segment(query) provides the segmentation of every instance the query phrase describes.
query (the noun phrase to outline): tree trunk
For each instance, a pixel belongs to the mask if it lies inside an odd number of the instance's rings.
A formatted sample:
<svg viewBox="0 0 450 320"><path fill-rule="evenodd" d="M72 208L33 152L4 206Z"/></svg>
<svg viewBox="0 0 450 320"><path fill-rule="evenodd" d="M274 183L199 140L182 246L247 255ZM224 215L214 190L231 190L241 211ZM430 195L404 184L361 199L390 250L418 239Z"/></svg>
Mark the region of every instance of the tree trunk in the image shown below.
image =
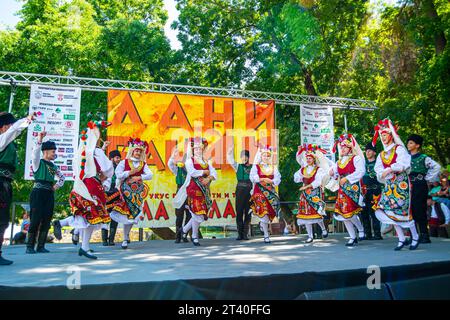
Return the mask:
<svg viewBox="0 0 450 320"><path fill-rule="evenodd" d="M426 17L430 19L431 25L434 35L434 43L436 56L437 55L441 54L444 50L446 46L447 42L442 26L442 22L440 18L437 13L435 5L433 0L419 0L418 3L420 9Z"/></svg>

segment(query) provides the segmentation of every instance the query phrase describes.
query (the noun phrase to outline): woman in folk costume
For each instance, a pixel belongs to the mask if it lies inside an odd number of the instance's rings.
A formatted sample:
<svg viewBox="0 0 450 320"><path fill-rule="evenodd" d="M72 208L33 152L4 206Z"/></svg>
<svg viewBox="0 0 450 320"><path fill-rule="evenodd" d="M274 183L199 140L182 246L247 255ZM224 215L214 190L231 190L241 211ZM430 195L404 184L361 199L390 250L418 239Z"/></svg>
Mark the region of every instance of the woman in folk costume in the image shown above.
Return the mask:
<svg viewBox="0 0 450 320"><path fill-rule="evenodd" d="M257 216L260 220L260 225L264 233L264 243L270 243L269 232L268 227L270 222L277 216L280 209L280 201L277 193L276 188L281 182L281 175L277 167L274 163L274 147L268 146L259 148L250 172L250 179L253 184L251 195L250 204L253 214Z"/></svg>
<svg viewBox="0 0 450 320"><path fill-rule="evenodd" d="M324 196L322 187L328 183L329 177L328 173L329 167L324 155L327 152L316 145L308 145L298 146L298 151L296 157L297 162L302 166L294 175L294 183L304 183L300 190L300 196L297 217L298 226L305 225L308 235L307 243L313 242L313 230L312 226L315 222L321 227L323 237L326 238L328 234L323 221L323 216L325 216L325 203L323 199Z"/></svg>
<svg viewBox="0 0 450 320"><path fill-rule="evenodd" d="M122 244L122 249L127 249L130 241L129 234L134 224L136 224L144 218L143 210L144 201L148 194L148 187L144 182L152 179L153 175L146 162L148 149L148 143L140 140L139 138L134 139L130 138L128 142L128 152L126 158L117 165L115 172L117 180L116 184L121 192L115 194L116 200L110 215L113 220L124 225L124 238ZM108 200L114 201L112 198Z"/></svg>
<svg viewBox="0 0 450 320"><path fill-rule="evenodd" d="M334 217L337 220L343 222L351 238L345 246L353 246L358 242L355 231L355 226L358 231L358 236L360 240L364 240L365 236L363 227L358 215L362 210L363 200L360 185L360 179L365 175L365 163L364 156L357 142L352 134L342 134L336 142L333 148L334 153L337 145L339 152L339 159L329 171L329 175L339 180L339 188L336 203Z"/></svg>
<svg viewBox="0 0 450 320"><path fill-rule="evenodd" d="M378 136L380 136L384 149L378 156L374 168L379 182L384 184L380 198L376 199L374 207L376 217L383 223L393 225L399 238L399 242L395 250L401 250L405 244L405 236L402 228L410 228L412 239L410 250L415 250L418 246L419 237L416 228L412 215L410 206L411 186L408 175L411 167L411 158L397 133L397 130L389 119L384 119L375 126L375 134L372 143L375 146Z"/></svg>
<svg viewBox="0 0 450 320"><path fill-rule="evenodd" d="M100 136L100 128L105 128L111 124L103 120L95 122L89 121L87 131L83 129L75 163L76 173L73 189L69 196L69 201L74 218L70 224L73 227L80 230L82 245L78 253L93 260L98 258L88 253L90 250L89 244L92 233L95 229L101 228L102 224L109 223L110 219L109 215L106 209L106 196L102 185L102 181L112 176L114 168L102 149L96 147Z"/></svg>
<svg viewBox="0 0 450 320"><path fill-rule="evenodd" d="M198 238L199 228L200 224L208 218L207 215L212 205L210 190L210 186L211 182L217 179L217 174L215 169L210 162L208 162L203 158L204 151L208 144L206 139L197 137L190 139L190 146L188 149L185 165L187 173L186 180L177 193L174 200L174 207L179 210L185 203L187 198L187 206L191 214L191 218L188 223L178 230L177 233L181 233L181 238L185 239L190 229L192 228L192 241L195 246L200 246Z"/></svg>

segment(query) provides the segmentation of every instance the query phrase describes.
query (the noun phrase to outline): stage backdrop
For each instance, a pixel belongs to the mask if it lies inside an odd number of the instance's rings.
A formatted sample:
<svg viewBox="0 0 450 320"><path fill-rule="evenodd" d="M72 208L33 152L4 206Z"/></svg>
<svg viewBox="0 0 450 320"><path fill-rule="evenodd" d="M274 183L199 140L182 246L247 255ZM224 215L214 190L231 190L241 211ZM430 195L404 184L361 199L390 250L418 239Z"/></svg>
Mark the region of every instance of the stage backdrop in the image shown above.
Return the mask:
<svg viewBox="0 0 450 320"><path fill-rule="evenodd" d="M235 194L236 178L235 173L226 160L227 151L234 146L234 155L237 162L242 148L250 149L252 160L256 152L256 141L264 141L268 144L277 145L277 137L275 131L275 101L258 102L246 99L222 98L202 96L111 90L108 94L108 121L113 123L108 129L108 140L112 142L108 150L118 149L124 158L127 151L127 142L130 137L139 137L150 144L147 163L154 175L152 180L147 183L150 190L144 206L145 219L138 227L169 227L175 225L175 215L172 202L176 192L175 177L168 168L167 163L175 144L180 151L185 151L185 139L191 136L203 136L210 142L205 156L211 159L218 173L218 180L211 183L211 193L213 201L213 208L209 215L209 219L202 225L235 225Z"/></svg>

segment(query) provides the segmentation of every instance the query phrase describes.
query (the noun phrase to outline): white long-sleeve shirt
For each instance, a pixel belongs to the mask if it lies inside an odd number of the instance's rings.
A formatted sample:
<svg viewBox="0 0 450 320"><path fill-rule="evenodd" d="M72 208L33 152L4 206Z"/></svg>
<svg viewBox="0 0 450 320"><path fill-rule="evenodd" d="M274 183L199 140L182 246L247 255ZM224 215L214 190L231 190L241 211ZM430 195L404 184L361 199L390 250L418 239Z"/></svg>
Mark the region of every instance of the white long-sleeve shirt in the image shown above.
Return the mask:
<svg viewBox="0 0 450 320"><path fill-rule="evenodd" d="M114 165L113 161L109 160L111 162L113 173L113 175L112 174L110 178L109 176L106 180L104 180L102 184L103 186L105 191L109 191L111 187L112 179L112 178L114 174L115 171L114 170Z"/></svg>
<svg viewBox="0 0 450 320"><path fill-rule="evenodd" d="M396 161L389 166L395 173L397 173L409 170L411 163L411 157L404 147L399 144L395 151L397 156ZM381 152L377 157L377 159L374 167L375 173L376 171L377 178L380 183L384 183L393 177L393 173L388 174L383 180L382 175L385 171L387 171L389 167L384 167L381 157ZM392 144L385 148L386 157L390 157L394 151L393 149L396 144Z"/></svg>
<svg viewBox="0 0 450 320"><path fill-rule="evenodd" d="M170 171L175 175L177 175L178 171L178 168L177 163L174 158L175 157L171 156L168 161L168 166Z"/></svg>
<svg viewBox="0 0 450 320"><path fill-rule="evenodd" d="M346 176L347 179L350 184L354 184L358 182L364 175L366 170L365 169L365 160L360 157L361 156L356 155L353 159L353 163L355 168L354 172ZM333 172L333 176L336 180L339 176L338 171L337 165L338 167L338 162L334 163L332 167ZM347 155L349 156L342 156L341 159L341 163L345 163L351 155Z"/></svg>
<svg viewBox="0 0 450 320"><path fill-rule="evenodd" d="M26 118L22 118L24 119L17 120L7 131L2 134L0 134L0 152L4 151L6 147L18 137L22 131L28 127L31 122L31 121Z"/></svg>
<svg viewBox="0 0 450 320"><path fill-rule="evenodd" d="M125 171L125 161L127 160L122 160L117 166L115 172L117 180L118 179L122 181L129 177L130 171ZM146 163L144 163L143 173L141 176L142 180L151 180L153 176L153 174ZM130 159L132 163L135 168L139 166L140 162L140 160L132 158Z"/></svg>
<svg viewBox="0 0 450 320"><path fill-rule="evenodd" d="M326 173L322 168L318 168L317 172L311 185L313 189L317 188L321 186L322 180ZM300 168L294 175L294 182L297 183L302 183L303 181L304 175L303 177L302 170L304 168ZM310 175L313 170L314 170L315 166L307 166L306 169L307 174Z"/></svg>
<svg viewBox="0 0 450 320"><path fill-rule="evenodd" d="M36 142L36 143L33 148L32 153L32 170L33 172L37 172L40 166L41 161L41 149L42 143ZM56 168L55 176L57 177L57 181L55 185L56 188L59 188L63 186L65 181L65 177L63 173L61 171L57 165Z"/></svg>
<svg viewBox="0 0 450 320"><path fill-rule="evenodd" d="M186 167L187 175L194 178L203 176L203 170L199 170L195 169L192 158L187 158L186 161L185 165ZM214 177L215 180L217 180L217 173L215 169L210 162L209 164L208 162L208 169L210 172L210 176ZM200 161L203 165L207 163L206 162Z"/></svg>
<svg viewBox="0 0 450 320"><path fill-rule="evenodd" d="M260 178L258 173L257 166L256 164L253 164L250 173L250 179L253 184L259 183L260 182ZM273 172L274 177L273 180L274 186L278 186L281 182L281 175L279 171L277 166L275 166Z"/></svg>
<svg viewBox="0 0 450 320"><path fill-rule="evenodd" d="M94 151L94 157L98 164L99 164L102 174L108 178L112 177L114 173L114 168L112 163L108 158L105 153L103 149L97 147Z"/></svg>
<svg viewBox="0 0 450 320"><path fill-rule="evenodd" d="M227 160L228 164L230 164L234 171L237 172L238 168L238 162L237 164L234 158L234 154L232 153L227 153Z"/></svg>

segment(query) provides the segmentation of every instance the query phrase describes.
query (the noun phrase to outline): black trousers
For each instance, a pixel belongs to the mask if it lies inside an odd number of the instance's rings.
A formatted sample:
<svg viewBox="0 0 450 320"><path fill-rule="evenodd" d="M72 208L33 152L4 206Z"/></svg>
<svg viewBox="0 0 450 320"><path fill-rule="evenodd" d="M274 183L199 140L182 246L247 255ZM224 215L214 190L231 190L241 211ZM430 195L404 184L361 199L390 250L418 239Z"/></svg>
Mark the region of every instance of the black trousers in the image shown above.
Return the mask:
<svg viewBox="0 0 450 320"><path fill-rule="evenodd" d="M0 178L0 251L4 240L4 234L9 224L10 214L10 209L12 201L12 189L11 180L3 178Z"/></svg>
<svg viewBox="0 0 450 320"><path fill-rule="evenodd" d="M425 180L418 181L412 182L411 203L412 216L419 228L420 234L424 234L428 235L428 227L427 210L427 206L428 186Z"/></svg>
<svg viewBox="0 0 450 320"><path fill-rule="evenodd" d="M374 236L381 236L381 223L376 217L375 213L372 207L373 205L373 197L380 195L382 189L368 189L366 194L364 196L364 202L365 204L361 213L361 218L364 229L365 235L368 237L372 237L372 227Z"/></svg>
<svg viewBox="0 0 450 320"><path fill-rule="evenodd" d="M238 231L239 233L243 233L245 228L248 227L251 221L251 216L249 212L250 210L250 197L251 197L250 193L252 189L252 185L246 186L242 186L238 185L236 189L236 200L235 204L236 208L236 220Z"/></svg>
<svg viewBox="0 0 450 320"><path fill-rule="evenodd" d="M189 210L186 207L187 200L186 200L182 207L178 209L175 209L176 221L176 231L177 231L186 224L188 223L191 218L191 214ZM177 186L177 193L181 187L181 185ZM184 219L184 224L183 222Z"/></svg>
<svg viewBox="0 0 450 320"><path fill-rule="evenodd" d="M33 188L30 197L30 226L28 232L30 234L36 235L39 229L39 234L47 234L50 226L54 211L54 190L41 189Z"/></svg>

